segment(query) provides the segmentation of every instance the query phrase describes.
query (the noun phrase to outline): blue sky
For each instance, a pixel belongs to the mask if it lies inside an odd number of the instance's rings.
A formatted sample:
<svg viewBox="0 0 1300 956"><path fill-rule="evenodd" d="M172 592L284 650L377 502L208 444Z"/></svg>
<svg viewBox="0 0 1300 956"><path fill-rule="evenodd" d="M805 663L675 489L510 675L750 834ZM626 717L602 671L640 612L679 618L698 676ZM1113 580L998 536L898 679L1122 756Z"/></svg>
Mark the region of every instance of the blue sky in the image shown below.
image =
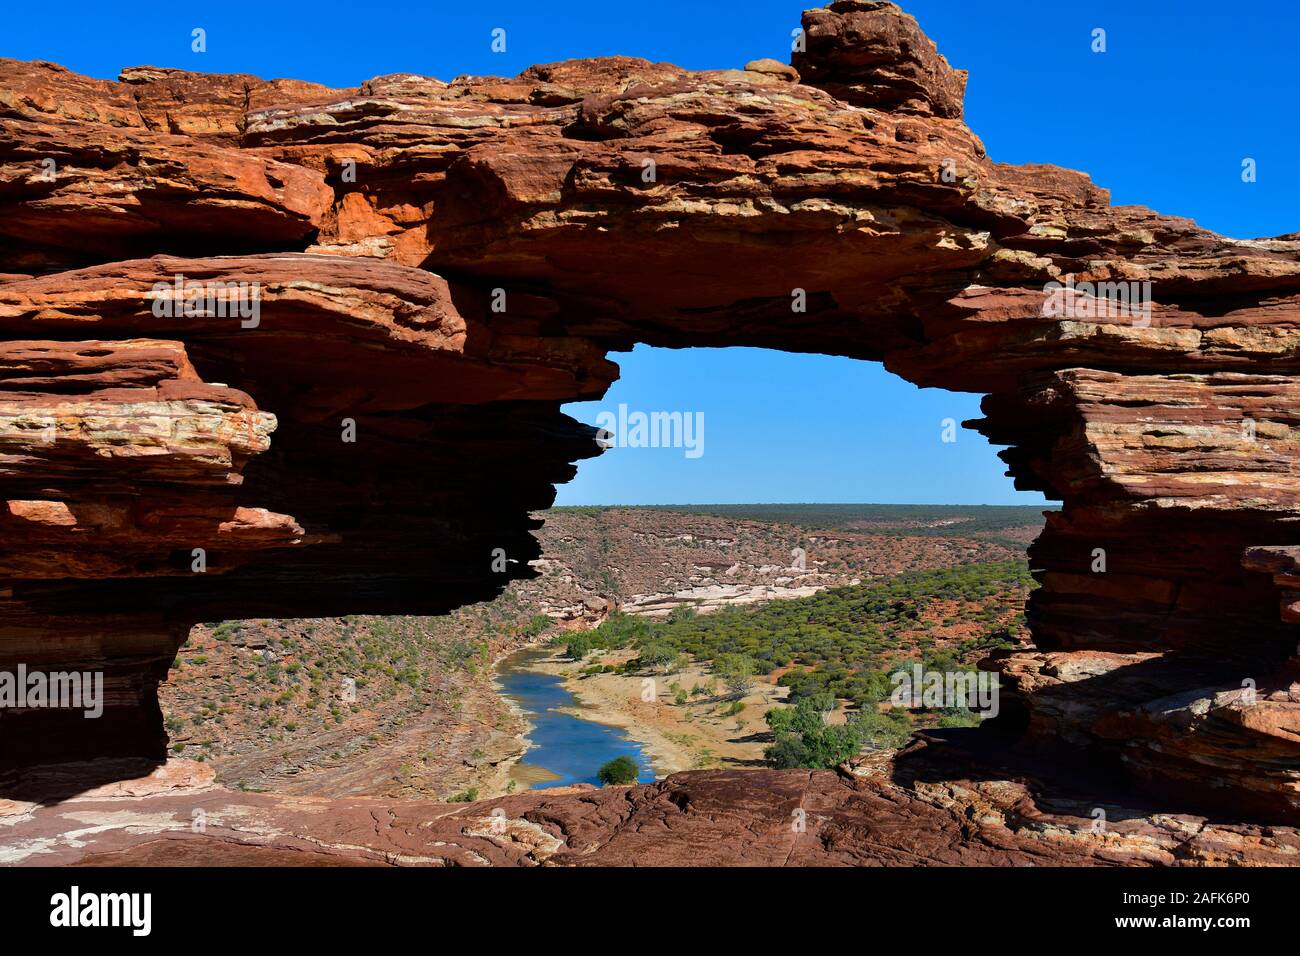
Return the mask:
<svg viewBox="0 0 1300 956"><path fill-rule="evenodd" d="M1300 5L1288 0L1230 5L1204 0L1049 2L1042 0L903 0L954 66L970 70L965 116L995 160L1050 163L1086 170L1121 203L1140 203L1240 238L1300 231L1300 104L1294 72ZM301 78L346 87L383 72L417 72L448 79L462 73L513 74L533 63L621 52L698 68L735 67L762 55L788 60L789 37L804 5L797 0L660 0L646 4L600 0L360 4L283 0L273 5L233 2L176 4L10 4L0 25L0 56L51 60L92 76L113 77L122 67L141 64ZM690 460L678 449L615 449L582 465L578 479L560 490L559 503L876 502L1035 503L1039 497L1014 492L992 447L963 429L955 443L940 442L941 419L977 417L979 397L917 389L869 363L744 349L671 351L641 348L617 358L624 374L603 402L571 406L570 413L594 424L597 412L625 403L633 409L700 411L705 414L705 454ZM507 30L507 52L492 53L489 38L496 26ZM207 30L207 53L191 53L191 29ZM1258 182L1241 183L1242 158L1257 160ZM1107 30L1107 53L1091 53L1091 31Z"/></svg>

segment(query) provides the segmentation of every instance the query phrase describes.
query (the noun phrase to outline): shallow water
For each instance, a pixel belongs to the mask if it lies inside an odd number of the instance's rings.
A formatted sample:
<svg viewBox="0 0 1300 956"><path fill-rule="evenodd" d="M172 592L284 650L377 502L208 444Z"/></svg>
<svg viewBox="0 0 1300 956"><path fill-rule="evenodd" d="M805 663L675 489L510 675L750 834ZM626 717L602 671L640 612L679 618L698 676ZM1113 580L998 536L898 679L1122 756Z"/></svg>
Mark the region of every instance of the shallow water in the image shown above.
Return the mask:
<svg viewBox="0 0 1300 956"><path fill-rule="evenodd" d="M597 771L602 765L616 757L626 755L637 763L641 783L655 780L650 758L637 743L627 738L620 729L560 712L556 709L581 706L557 676L527 669L531 663L549 656L547 651L527 650L509 656L499 664L497 674L504 693L520 706L533 726L527 735L530 744L514 778L533 790L588 782L598 786Z"/></svg>

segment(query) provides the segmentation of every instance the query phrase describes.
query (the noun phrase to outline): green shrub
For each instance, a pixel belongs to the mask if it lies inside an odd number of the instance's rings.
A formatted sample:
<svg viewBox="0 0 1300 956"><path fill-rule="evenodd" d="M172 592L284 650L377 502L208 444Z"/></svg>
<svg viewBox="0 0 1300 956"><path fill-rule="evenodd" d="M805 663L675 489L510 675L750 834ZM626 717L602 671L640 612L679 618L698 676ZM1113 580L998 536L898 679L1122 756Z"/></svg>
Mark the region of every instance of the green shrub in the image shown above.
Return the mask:
<svg viewBox="0 0 1300 956"><path fill-rule="evenodd" d="M601 766L598 771L597 776L602 785L615 785L636 783L638 776L638 765L629 757L625 755L613 759Z"/></svg>
<svg viewBox="0 0 1300 956"><path fill-rule="evenodd" d="M215 640L224 642L239 632L240 628L238 622L227 621L217 624L212 631L212 635Z"/></svg>
<svg viewBox="0 0 1300 956"><path fill-rule="evenodd" d="M742 654L728 653L717 656L714 662L714 669L724 681L731 696L738 698L746 696L752 690L754 682L755 662L749 657Z"/></svg>
<svg viewBox="0 0 1300 956"><path fill-rule="evenodd" d="M552 623L551 619L545 614L539 614L532 617L520 628L519 633L523 636L531 638L538 636L546 630Z"/></svg>
<svg viewBox="0 0 1300 956"><path fill-rule="evenodd" d="M824 702L808 696L792 707L772 708L765 717L775 736L775 742L765 749L764 757L778 769L803 768L833 768L865 749L884 749L901 747L910 737L911 721L902 711L885 714L873 711L852 714L847 722L841 725L828 725L825 720Z"/></svg>
<svg viewBox="0 0 1300 956"><path fill-rule="evenodd" d="M665 667L673 662L677 656L676 651L669 645L658 643L650 643L643 646L638 658L638 666L643 669L653 669Z"/></svg>

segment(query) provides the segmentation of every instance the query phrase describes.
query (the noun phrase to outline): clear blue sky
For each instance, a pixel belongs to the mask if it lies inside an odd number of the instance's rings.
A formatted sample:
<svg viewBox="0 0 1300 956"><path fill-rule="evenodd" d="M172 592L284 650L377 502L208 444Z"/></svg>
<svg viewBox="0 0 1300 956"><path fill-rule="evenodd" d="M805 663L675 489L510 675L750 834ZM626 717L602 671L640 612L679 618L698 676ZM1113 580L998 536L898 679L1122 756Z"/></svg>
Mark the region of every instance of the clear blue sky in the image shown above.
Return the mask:
<svg viewBox="0 0 1300 956"><path fill-rule="evenodd" d="M1204 0L985 0L903 0L954 66L970 70L966 119L998 161L1051 163L1086 170L1121 203L1141 203L1241 238L1300 231L1300 99L1294 66L1300 54L1300 5L1291 0L1229 4ZM141 64L308 79L344 87L385 72L417 72L448 79L463 73L513 74L532 63L621 52L696 68L735 67L762 55L788 60L789 35L804 5L797 0L660 0L646 4L597 0L369 4L284 0L274 4L10 3L0 24L0 56L48 59L93 76L112 77L124 66ZM1039 498L1014 492L992 447L964 429L955 444L940 442L940 420L977 417L979 397L916 389L869 363L741 349L672 351L644 348L618 358L624 374L603 402L572 406L571 414L594 423L596 412L625 403L634 409L705 412L705 455L691 460L675 449L614 449L582 466L577 480L561 489L559 503L876 502L1035 503ZM507 29L507 52L491 53L490 34L495 26ZM1242 158L1257 159L1258 183L1241 183ZM192 28L207 30L207 53L190 52ZM1107 30L1107 53L1089 51L1094 27Z"/></svg>

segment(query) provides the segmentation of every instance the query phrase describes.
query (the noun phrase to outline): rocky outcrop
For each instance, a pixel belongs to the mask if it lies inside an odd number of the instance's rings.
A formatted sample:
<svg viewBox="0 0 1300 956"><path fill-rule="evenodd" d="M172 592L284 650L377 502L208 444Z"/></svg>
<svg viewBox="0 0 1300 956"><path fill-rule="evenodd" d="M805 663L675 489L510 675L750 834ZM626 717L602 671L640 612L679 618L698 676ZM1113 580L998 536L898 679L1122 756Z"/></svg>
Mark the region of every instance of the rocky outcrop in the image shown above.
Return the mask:
<svg viewBox="0 0 1300 956"><path fill-rule="evenodd" d="M877 359L917 384L988 393L978 429L1000 445L1016 483L1063 502L1030 554L1042 586L1030 600L1029 621L1040 651L996 661L1016 696L1002 728L1051 753L1070 746L1170 800L1277 822L1300 822L1300 715L1290 551L1298 546L1294 377L1300 369L1300 238L1234 241L1140 207L1117 207L1081 173L993 162L960 117L963 82L909 18L888 2L842 0L806 16L794 74L764 67L696 72L620 57L537 66L514 78L386 76L351 90L138 68L111 84L38 63L0 62L0 274L0 528L0 663L105 669L111 713L92 730L46 711L4 714L0 722L7 761L163 751L153 689L191 624L215 617L437 612L493 594L537 556L528 518L595 448L592 431L559 414L561 402L600 396L616 372L603 354L636 344L761 346ZM232 311L213 288L244 296Z"/></svg>
<svg viewBox="0 0 1300 956"><path fill-rule="evenodd" d="M1022 558L1023 550L974 536L927 536L804 528L783 524L658 509L618 508L553 512L534 516L546 520L537 537L546 556L532 564L541 577L515 586L517 595L526 603L558 621L583 621L595 627L612 611L665 619L675 607L687 607L704 614L720 608L809 596L827 588L859 584L868 579L911 571ZM1030 508L1026 509L1029 518L1043 519Z"/></svg>
<svg viewBox="0 0 1300 956"><path fill-rule="evenodd" d="M7 830L0 865L513 866L1120 866L1295 865L1300 839L1293 829L1216 822L1193 815L1153 814L1146 808L1047 796L1036 779L1006 778L1003 768L927 756L941 741L919 743L906 784L895 782L879 767L857 771L703 771L674 774L655 784L599 789L580 786L459 805L360 797L330 798L237 792L215 787L203 765L177 760L145 777L102 785L47 806L19 796L0 802L0 822Z"/></svg>

